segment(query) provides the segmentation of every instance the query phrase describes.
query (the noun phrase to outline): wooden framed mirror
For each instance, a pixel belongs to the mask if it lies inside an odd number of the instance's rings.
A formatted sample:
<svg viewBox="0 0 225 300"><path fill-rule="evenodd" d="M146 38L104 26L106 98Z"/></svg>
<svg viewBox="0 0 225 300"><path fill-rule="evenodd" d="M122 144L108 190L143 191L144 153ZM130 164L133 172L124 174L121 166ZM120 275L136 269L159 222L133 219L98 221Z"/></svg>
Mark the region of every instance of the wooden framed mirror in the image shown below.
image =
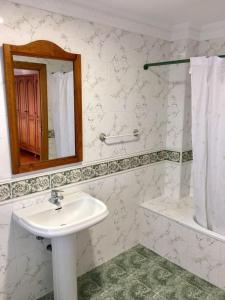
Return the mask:
<svg viewBox="0 0 225 300"><path fill-rule="evenodd" d="M82 161L82 98L81 75L81 55L67 52L55 44L48 41L40 40L28 44L19 46L6 44L3 44L5 75L7 103L8 109L8 119L10 135L11 152L12 170L13 174L23 173Z"/></svg>

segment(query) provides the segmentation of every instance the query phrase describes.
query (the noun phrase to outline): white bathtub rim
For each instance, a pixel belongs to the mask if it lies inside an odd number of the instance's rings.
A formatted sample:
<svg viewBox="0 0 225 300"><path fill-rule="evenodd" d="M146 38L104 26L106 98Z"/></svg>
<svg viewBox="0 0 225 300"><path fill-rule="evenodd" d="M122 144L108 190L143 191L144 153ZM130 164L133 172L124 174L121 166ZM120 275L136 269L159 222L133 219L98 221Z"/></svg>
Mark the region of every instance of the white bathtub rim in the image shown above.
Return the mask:
<svg viewBox="0 0 225 300"><path fill-rule="evenodd" d="M154 213L178 224L186 227L193 230L206 235L211 238L215 239L222 242L225 242L225 236L205 228L198 224L194 219L193 198L189 197L182 198L178 200L168 196L162 194L162 196L152 199L140 204L140 207L147 211ZM182 209L177 209L174 207L166 208L167 204L172 204L172 206L178 206ZM167 202L165 206L162 201L164 201L167 200ZM159 202L159 206L157 210L157 202ZM182 207L182 202L184 202L183 210ZM190 204L190 206L187 205L188 201ZM164 210L163 207L164 206Z"/></svg>

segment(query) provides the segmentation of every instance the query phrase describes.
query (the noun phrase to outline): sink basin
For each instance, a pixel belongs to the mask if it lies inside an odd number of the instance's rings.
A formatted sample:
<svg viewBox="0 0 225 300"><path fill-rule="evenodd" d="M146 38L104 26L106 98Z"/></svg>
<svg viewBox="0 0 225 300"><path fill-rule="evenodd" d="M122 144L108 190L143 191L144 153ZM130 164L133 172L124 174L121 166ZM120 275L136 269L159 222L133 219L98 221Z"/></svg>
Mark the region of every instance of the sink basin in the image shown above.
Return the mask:
<svg viewBox="0 0 225 300"><path fill-rule="evenodd" d="M57 237L66 235L80 231L97 223L104 219L108 214L108 210L104 203L93 197L83 192L67 195L62 202L62 209L56 210L57 206L47 201L43 204L40 204L14 211L13 215L16 222L33 234L44 237L49 238Z"/></svg>
<svg viewBox="0 0 225 300"><path fill-rule="evenodd" d="M60 208L46 200L47 202L20 209L13 211L13 217L16 222L24 228L35 235L47 238L51 238L52 250L53 279L54 287L54 300L77 300L76 255L76 234L77 232L94 225L103 220L108 214L108 210L104 203L84 192L80 192L67 195L64 196L64 200L62 202L62 208Z"/></svg>

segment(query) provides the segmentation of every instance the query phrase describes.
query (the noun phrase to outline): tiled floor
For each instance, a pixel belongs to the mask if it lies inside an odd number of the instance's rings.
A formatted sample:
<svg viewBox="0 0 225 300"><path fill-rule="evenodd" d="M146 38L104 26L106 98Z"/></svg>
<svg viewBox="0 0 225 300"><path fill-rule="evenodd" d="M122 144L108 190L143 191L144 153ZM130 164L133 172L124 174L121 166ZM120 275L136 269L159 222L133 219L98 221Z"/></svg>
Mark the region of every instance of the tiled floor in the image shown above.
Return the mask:
<svg viewBox="0 0 225 300"><path fill-rule="evenodd" d="M79 300L146 300L150 299L159 300L193 300L197 299L202 300L225 300L225 291L221 290L201 279L197 277L140 245L139 245L116 257L110 261L100 266L78 278ZM53 296L50 296L39 299L42 300L52 300Z"/></svg>

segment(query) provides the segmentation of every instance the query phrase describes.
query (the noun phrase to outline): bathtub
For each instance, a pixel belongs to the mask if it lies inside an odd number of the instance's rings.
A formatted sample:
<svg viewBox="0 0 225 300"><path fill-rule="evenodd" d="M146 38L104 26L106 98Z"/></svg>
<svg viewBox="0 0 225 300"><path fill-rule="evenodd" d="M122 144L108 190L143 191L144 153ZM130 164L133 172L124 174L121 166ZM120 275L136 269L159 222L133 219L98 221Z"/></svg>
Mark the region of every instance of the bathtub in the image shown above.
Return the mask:
<svg viewBox="0 0 225 300"><path fill-rule="evenodd" d="M167 196L162 196L140 204L140 238L139 242L144 246L152 250L171 261L196 275L225 290L225 237L204 228L195 222L194 217L194 210L193 199L189 197L177 200Z"/></svg>

